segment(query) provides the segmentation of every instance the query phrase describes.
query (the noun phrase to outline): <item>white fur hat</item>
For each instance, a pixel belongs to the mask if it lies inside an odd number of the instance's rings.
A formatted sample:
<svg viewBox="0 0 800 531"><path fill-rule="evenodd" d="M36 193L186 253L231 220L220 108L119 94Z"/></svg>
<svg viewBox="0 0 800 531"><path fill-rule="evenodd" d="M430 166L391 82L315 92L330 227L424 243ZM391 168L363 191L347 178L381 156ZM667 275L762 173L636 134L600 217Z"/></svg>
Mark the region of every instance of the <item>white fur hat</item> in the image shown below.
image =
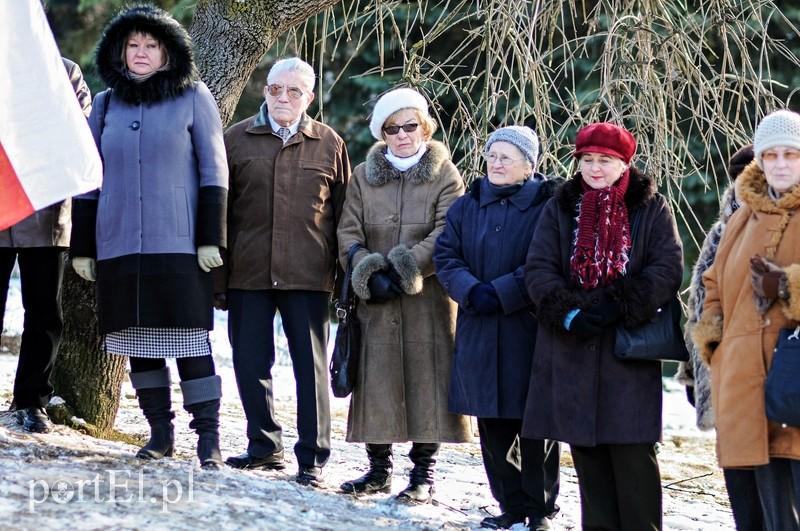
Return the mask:
<svg viewBox="0 0 800 531"><path fill-rule="evenodd" d="M753 146L755 159L760 166L762 154L765 150L779 146L791 147L796 149L800 149L800 114L787 110L778 110L764 117L758 125L755 132Z"/></svg>
<svg viewBox="0 0 800 531"><path fill-rule="evenodd" d="M425 116L428 116L428 103L424 96L415 90L410 88L398 88L390 91L381 96L375 104L369 127L374 138L378 140L382 140L382 128L386 120L393 114L399 110L408 108L412 108L417 110Z"/></svg>

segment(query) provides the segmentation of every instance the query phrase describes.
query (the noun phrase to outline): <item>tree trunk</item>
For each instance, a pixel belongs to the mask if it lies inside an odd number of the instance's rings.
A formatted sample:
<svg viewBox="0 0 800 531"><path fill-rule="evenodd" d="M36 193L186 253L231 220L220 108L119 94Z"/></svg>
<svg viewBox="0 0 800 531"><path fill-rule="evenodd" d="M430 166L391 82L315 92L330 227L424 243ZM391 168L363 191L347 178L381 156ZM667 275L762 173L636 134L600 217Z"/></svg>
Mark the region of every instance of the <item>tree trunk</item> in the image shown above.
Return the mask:
<svg viewBox="0 0 800 531"><path fill-rule="evenodd" d="M199 0L196 6L192 24L189 30L195 49L195 59L202 78L216 99L223 124L227 124L232 117L245 85L267 50L281 34L296 24L334 4L336 0Z"/></svg>
<svg viewBox="0 0 800 531"><path fill-rule="evenodd" d="M88 423L88 432L101 437L109 433L113 427L118 407L122 380L125 374L125 357L106 354L100 349L102 339L98 337L94 285L77 276L68 263L64 271L61 299L64 321L63 336L51 378L56 394L64 399L70 412Z"/></svg>

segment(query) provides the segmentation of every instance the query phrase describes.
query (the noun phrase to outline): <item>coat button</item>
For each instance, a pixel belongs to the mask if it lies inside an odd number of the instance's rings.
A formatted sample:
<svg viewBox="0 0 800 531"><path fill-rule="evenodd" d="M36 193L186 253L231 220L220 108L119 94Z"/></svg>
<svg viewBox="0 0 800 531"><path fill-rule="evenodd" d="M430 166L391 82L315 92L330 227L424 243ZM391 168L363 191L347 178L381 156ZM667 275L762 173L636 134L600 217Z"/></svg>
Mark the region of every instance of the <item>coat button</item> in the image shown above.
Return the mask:
<svg viewBox="0 0 800 531"><path fill-rule="evenodd" d="M139 129L141 125L139 121L133 121L130 126L131 129L135 131Z"/></svg>
<svg viewBox="0 0 800 531"><path fill-rule="evenodd" d="M501 205L505 205L507 201L506 199L502 199L500 202Z"/></svg>
<svg viewBox="0 0 800 531"><path fill-rule="evenodd" d="M501 225L497 225L495 228L496 233L497 232L500 232L502 228Z"/></svg>
<svg viewBox="0 0 800 531"><path fill-rule="evenodd" d="M596 345L594 344L590 344L588 347L589 350L593 352L596 350Z"/></svg>
<svg viewBox="0 0 800 531"><path fill-rule="evenodd" d="M597 304L599 303L599 297L595 296L591 298L591 303L596 305Z"/></svg>
<svg viewBox="0 0 800 531"><path fill-rule="evenodd" d="M278 282L277 281L273 281L273 286L278 286Z"/></svg>
<svg viewBox="0 0 800 531"><path fill-rule="evenodd" d="M395 215L394 215L391 217L391 221L396 222L399 220L399 216Z"/></svg>

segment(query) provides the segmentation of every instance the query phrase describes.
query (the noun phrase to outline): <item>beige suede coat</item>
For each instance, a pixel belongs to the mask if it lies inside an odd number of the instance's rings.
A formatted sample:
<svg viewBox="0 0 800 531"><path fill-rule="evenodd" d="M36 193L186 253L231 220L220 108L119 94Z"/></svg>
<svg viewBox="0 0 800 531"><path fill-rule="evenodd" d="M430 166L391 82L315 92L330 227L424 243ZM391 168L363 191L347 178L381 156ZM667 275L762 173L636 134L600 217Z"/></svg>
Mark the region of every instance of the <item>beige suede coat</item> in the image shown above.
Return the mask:
<svg viewBox="0 0 800 531"><path fill-rule="evenodd" d="M366 162L356 167L347 191L343 214L337 231L340 259L344 265L350 245L357 243L364 247L354 256L353 289L360 299L357 314L362 327L362 345L358 376L351 400L346 440L353 442L385 443L402 442L465 442L472 439L468 417L451 414L446 410L454 344L456 307L436 278L432 259L435 241L443 229L448 208L464 192L464 183L445 146L429 140L427 152L417 164L405 172L399 172L385 158L386 145L379 141L369 151ZM369 304L368 278L373 272L387 267L390 262L401 276L404 294L388 303Z"/></svg>
<svg viewBox="0 0 800 531"><path fill-rule="evenodd" d="M755 162L749 165L736 181L736 194L743 205L730 219L721 240L714 264L702 275L707 291L702 318L694 328L692 336L712 374L712 402L716 417L718 459L721 467L749 467L767 464L770 458L800 459L800 428L785 427L767 420L765 412L764 386L779 332L782 328L795 327L800 319L800 214L800 185L786 193L776 202L769 198L764 174ZM790 300L774 303L763 317L757 312L750 277L750 258L757 254L768 258L786 271L789 281Z"/></svg>

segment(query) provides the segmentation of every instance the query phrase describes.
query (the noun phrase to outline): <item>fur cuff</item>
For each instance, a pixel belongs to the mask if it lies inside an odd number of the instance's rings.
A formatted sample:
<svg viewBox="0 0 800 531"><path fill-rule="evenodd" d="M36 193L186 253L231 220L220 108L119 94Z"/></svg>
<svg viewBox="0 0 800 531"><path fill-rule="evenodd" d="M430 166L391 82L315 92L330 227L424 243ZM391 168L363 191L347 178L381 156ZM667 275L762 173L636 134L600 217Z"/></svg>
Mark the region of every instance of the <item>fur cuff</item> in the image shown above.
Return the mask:
<svg viewBox="0 0 800 531"><path fill-rule="evenodd" d="M402 245L398 245L388 253L387 258L389 262L394 268L401 278L401 287L406 294L411 295L416 295L422 291L423 283L423 279L419 268L414 257L406 246Z"/></svg>
<svg viewBox="0 0 800 531"><path fill-rule="evenodd" d="M584 307L583 299L578 294L571 290L558 288L553 290L541 298L537 306L536 315L538 322L554 331L565 333L563 322L565 317L570 310Z"/></svg>
<svg viewBox="0 0 800 531"><path fill-rule="evenodd" d="M385 269L388 265L386 259L379 253L370 253L353 268L351 279L353 289L356 296L363 300L369 300L371 295L368 286L368 282L371 275L376 272Z"/></svg>
<svg viewBox="0 0 800 531"><path fill-rule="evenodd" d="M722 317L718 315L710 316L704 314L700 321L694 327L692 331L692 338L695 345L702 360L709 366L715 350L718 346L722 339L723 321Z"/></svg>
<svg viewBox="0 0 800 531"><path fill-rule="evenodd" d="M787 279L789 298L787 301L782 301L782 309L785 316L789 319L795 321L800 321L800 264L794 264L785 268Z"/></svg>

